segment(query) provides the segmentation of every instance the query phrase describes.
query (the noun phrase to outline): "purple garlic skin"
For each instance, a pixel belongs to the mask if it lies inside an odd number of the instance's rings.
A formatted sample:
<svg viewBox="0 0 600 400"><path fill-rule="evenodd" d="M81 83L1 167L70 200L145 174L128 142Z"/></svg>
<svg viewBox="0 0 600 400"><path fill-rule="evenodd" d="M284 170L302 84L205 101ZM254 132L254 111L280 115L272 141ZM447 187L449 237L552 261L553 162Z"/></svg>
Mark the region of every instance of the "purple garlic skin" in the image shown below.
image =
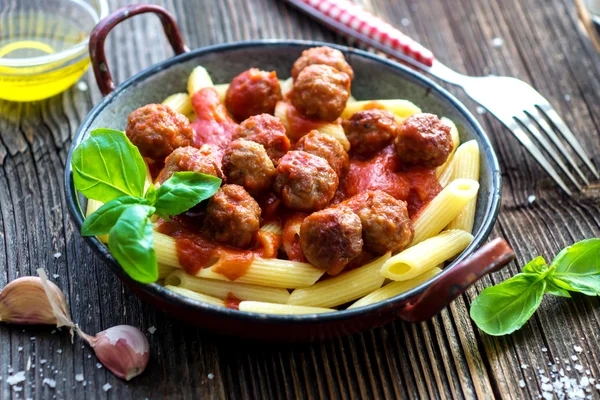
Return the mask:
<svg viewBox="0 0 600 400"><path fill-rule="evenodd" d="M80 332L80 336L86 340L94 350L97 357L102 364L114 374L118 377L128 381L133 378L141 374L145 369L149 360L149 344L146 337L139 329L132 326L124 325L118 325L101 332L94 337L89 336Z"/></svg>

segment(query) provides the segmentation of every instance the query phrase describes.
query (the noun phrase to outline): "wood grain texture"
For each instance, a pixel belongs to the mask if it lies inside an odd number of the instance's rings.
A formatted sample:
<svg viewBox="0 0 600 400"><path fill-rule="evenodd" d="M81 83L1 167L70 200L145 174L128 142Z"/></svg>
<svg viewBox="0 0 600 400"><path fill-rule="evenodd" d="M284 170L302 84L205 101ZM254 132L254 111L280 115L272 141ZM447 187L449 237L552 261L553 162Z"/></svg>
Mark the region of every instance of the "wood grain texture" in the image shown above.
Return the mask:
<svg viewBox="0 0 600 400"><path fill-rule="evenodd" d="M133 324L145 331L153 325L158 331L149 337L152 357L146 373L130 383L122 382L97 364L91 350L77 341L72 345L66 334L41 327L0 327L0 399L99 398L126 399L193 398L405 398L410 399L537 398L544 382L542 376L551 376L553 363L563 368L571 367L570 377L600 377L600 300L577 295L570 299L546 297L537 313L523 329L510 336L497 338L481 334L468 318L468 307L481 289L517 273L518 267L539 254L549 260L563 247L581 239L600 235L600 189L590 190L576 199L565 199L551 180L496 120L486 114L478 116L493 141L502 166L504 182L503 205L493 236L503 236L519 254L517 262L483 281L433 319L420 325L399 322L362 334L309 345L265 346L212 336L156 311L128 292L89 249L74 230L65 207L62 174L71 137L91 107L101 99L90 72L84 78L88 91L80 85L48 100L29 104L0 102L0 285L43 266L65 292L73 318L87 332L94 333L117 324ZM408 0L404 1L363 0L358 3L397 26L429 48L443 62L464 73L479 75L490 73L515 76L532 84L554 105L599 164L600 86L600 58L578 30L574 6L567 0ZM175 14L190 48L225 42L263 38L297 38L349 43L277 0L166 0L157 2ZM117 26L107 40L108 61L117 83L172 54L156 18L142 15ZM30 358L32 366L19 393L5 383L10 371L25 370ZM472 110L477 106L458 89L447 87ZM47 376L57 381L54 389L42 383ZM111 10L125 4L122 0L111 0ZM491 43L497 36L505 41L499 48ZM86 383L75 381L75 374L83 374ZM529 206L527 197L533 194L538 200ZM107 393L101 388L106 382L113 386ZM575 363L583 366L582 372L575 371Z"/></svg>

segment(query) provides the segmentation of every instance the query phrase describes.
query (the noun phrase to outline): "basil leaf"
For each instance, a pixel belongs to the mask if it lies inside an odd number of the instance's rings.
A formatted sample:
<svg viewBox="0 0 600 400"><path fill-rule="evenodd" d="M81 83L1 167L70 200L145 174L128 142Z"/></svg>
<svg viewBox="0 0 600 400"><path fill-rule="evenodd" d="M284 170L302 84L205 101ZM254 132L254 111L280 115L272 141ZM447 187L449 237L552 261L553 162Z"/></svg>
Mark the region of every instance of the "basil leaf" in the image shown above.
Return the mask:
<svg viewBox="0 0 600 400"><path fill-rule="evenodd" d="M546 278L546 286L545 293L561 297L571 298L571 296L568 290L558 285L552 277L551 275L550 277Z"/></svg>
<svg viewBox="0 0 600 400"><path fill-rule="evenodd" d="M600 295L600 239L595 238L581 241L562 250L553 261L551 265L555 270L552 276L556 284L562 288L568 290L582 293L589 296Z"/></svg>
<svg viewBox="0 0 600 400"><path fill-rule="evenodd" d="M511 333L521 328L533 314L541 303L546 285L545 279L540 278L532 282L527 276L519 274L495 286L485 288L471 305L470 316L479 328L488 334L497 336Z"/></svg>
<svg viewBox="0 0 600 400"><path fill-rule="evenodd" d="M89 137L74 150L72 158L73 177L76 189L89 199L93 199L107 203L113 199L127 195L131 196L142 197L143 193L146 173L146 166L138 149L131 143L123 132L109 129L97 129L92 131Z"/></svg>
<svg viewBox="0 0 600 400"><path fill-rule="evenodd" d="M142 283L151 283L158 280L158 273L157 260L153 242L153 226L150 220L150 216L155 212L155 208L147 205L130 205L123 213L109 233L109 241L108 243L110 251L128 275L135 280Z"/></svg>
<svg viewBox="0 0 600 400"><path fill-rule="evenodd" d="M532 260L524 266L523 265L522 271L523 273L532 274L541 274L547 270L548 268L547 264L544 258L540 256L538 256Z"/></svg>
<svg viewBox="0 0 600 400"><path fill-rule="evenodd" d="M113 200L103 205L97 210L85 219L81 229L81 234L84 236L93 236L102 235L108 233L115 224L125 210L133 205L148 203L145 199L129 196L124 196Z"/></svg>
<svg viewBox="0 0 600 400"><path fill-rule="evenodd" d="M152 204L153 206L156 201L156 190L154 186L154 185L151 184L148 188L144 196L147 201L151 204Z"/></svg>
<svg viewBox="0 0 600 400"><path fill-rule="evenodd" d="M176 172L156 190L156 201L154 205L156 208L156 213L162 217L166 217L183 213L200 202L211 197L219 189L221 182L219 178L209 175L191 172Z"/></svg>

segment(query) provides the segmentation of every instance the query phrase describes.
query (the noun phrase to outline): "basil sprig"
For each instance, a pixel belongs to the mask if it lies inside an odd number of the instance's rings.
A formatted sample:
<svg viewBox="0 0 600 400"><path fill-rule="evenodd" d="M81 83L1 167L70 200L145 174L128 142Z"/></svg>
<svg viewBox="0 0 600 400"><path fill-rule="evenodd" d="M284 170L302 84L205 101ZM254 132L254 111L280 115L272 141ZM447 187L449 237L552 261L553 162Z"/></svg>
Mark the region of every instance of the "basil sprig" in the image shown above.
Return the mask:
<svg viewBox="0 0 600 400"><path fill-rule="evenodd" d="M202 201L212 196L220 186L222 180L214 176L190 172L176 172L157 189L152 185L144 192L146 176L146 166L138 149L131 143L123 132L109 129L98 129L91 132L90 137L74 150L72 160L74 182L77 189L89 199L100 201L106 203L85 219L80 232L85 236L93 236L109 234L108 246L112 254L128 275L137 281L144 283L155 282L158 278L157 261L153 243L153 225L150 217L155 214L165 218L183 213Z"/></svg>
<svg viewBox="0 0 600 400"><path fill-rule="evenodd" d="M482 331L495 336L509 334L521 328L540 306L544 293L564 297L571 297L570 292L576 292L591 296L600 295L600 237L581 241L562 250L556 257L549 266L542 257L537 257L524 266L521 273L501 283L483 290L471 306L470 315L473 320Z"/></svg>

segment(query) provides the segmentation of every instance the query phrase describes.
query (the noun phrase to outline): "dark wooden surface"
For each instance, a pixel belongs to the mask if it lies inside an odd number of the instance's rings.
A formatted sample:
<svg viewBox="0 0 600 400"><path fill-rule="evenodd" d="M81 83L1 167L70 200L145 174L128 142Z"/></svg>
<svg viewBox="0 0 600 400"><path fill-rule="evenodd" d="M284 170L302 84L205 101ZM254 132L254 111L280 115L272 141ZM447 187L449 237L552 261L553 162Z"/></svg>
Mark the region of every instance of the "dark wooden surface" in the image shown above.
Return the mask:
<svg viewBox="0 0 600 400"><path fill-rule="evenodd" d="M482 282L432 320L419 324L398 322L366 333L311 345L275 346L248 344L241 340L217 338L156 311L128 292L81 240L66 214L62 171L72 135L100 96L89 72L79 85L47 101L25 104L0 102L0 286L17 277L34 274L37 267L44 267L66 293L73 319L91 334L117 324L132 324L144 330L156 326L156 333L149 335L152 357L145 374L127 384L97 365L91 350L78 341L72 345L67 334L46 329L0 325L0 398L110 398L114 399L203 398L456 398L538 398L555 365L571 378L600 377L600 300L594 297L545 298L538 312L522 330L510 336L497 338L481 334L468 318L468 305L482 288L516 273L519 266L540 254L550 259L563 247L583 238L600 236L599 187L576 199L565 199L541 169L493 118L485 114L478 116L494 142L503 170L504 182L503 207L493 234L506 238L518 253L518 262ZM461 72L477 75L492 73L515 76L533 84L555 106L599 164L600 84L600 59L578 31L574 7L569 0L362 0L361 5L390 21L433 50L439 59ZM305 38L348 43L277 0L165 0L159 2L175 14L190 48L232 41L265 38ZM116 28L109 38L107 51L114 76L119 81L171 55L155 17L140 16ZM32 366L19 393L5 383L10 371L25 370L30 358ZM476 105L457 89L448 88L475 111ZM45 376L57 380L54 389L42 383ZM493 38L503 38L504 44L494 47ZM534 205L527 205L530 194L538 197ZM74 378L76 374L84 374L85 385ZM112 0L112 10L124 3L120 0ZM107 393L101 388L107 383L113 386ZM600 396L595 389L585 395Z"/></svg>

